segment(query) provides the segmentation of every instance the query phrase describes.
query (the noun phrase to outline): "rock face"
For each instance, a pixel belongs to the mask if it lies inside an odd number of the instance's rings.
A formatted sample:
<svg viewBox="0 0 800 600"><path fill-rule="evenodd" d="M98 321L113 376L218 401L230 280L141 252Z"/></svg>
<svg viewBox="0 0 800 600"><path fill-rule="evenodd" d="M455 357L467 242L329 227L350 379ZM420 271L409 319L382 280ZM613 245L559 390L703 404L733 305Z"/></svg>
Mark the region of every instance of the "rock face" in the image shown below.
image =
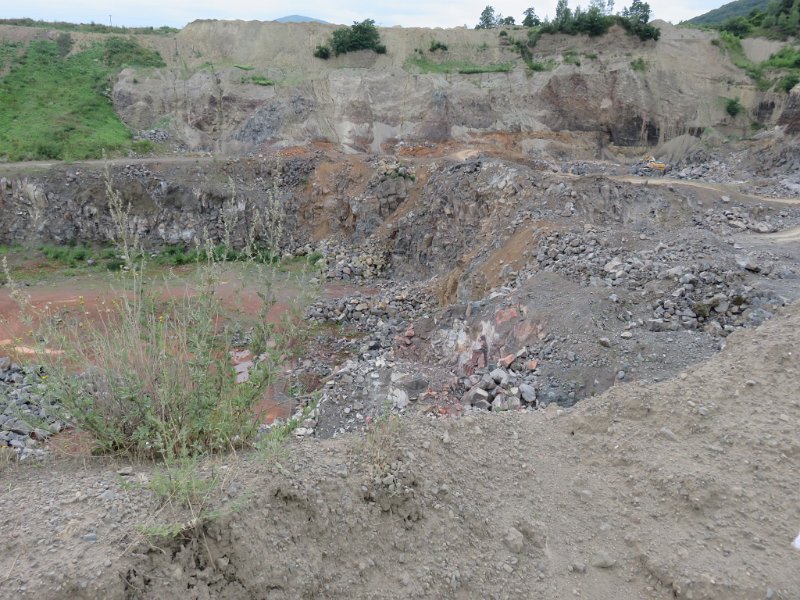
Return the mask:
<svg viewBox="0 0 800 600"><path fill-rule="evenodd" d="M131 233L139 236L146 247L173 245L192 246L206 235L217 244L229 230L233 246L242 247L255 218L263 221L256 229L258 238L265 240L277 230L266 227L281 219L281 227L289 226L295 214L285 208L289 190L303 174L314 170L314 158L284 162L277 169L260 161L201 164L183 164L179 169L169 169L157 163L148 166L133 164L109 170L111 186L120 193L120 208L125 214ZM50 171L33 175L0 177L0 240L6 243L29 243L44 242L60 244L71 242L103 244L112 242L118 236L106 187L106 176L101 168L58 167Z"/></svg>
<svg viewBox="0 0 800 600"><path fill-rule="evenodd" d="M780 116L778 123L786 128L786 132L792 134L800 133L800 86L796 86L789 95L789 99L784 110Z"/></svg>
<svg viewBox="0 0 800 600"><path fill-rule="evenodd" d="M311 48L326 41L334 27L317 24L293 24L200 21L190 24L173 38L151 40L169 65L146 73L124 70L113 89L114 105L128 125L137 130L149 130L168 120L174 140L190 149L251 150L274 144L298 144L324 140L352 150L377 152L399 142L436 142L498 132L518 134L567 130L594 133L618 145L652 144L691 131L732 126L719 97L737 97L763 124L772 125L782 113L786 95L756 92L744 72L732 65L708 34L657 22L662 31L660 41L643 43L617 26L601 38L544 35L531 50L534 60L551 68L531 72L515 47L491 31L406 29L380 30L389 52L381 56L368 51L342 55L327 61L313 58ZM503 72L437 74L428 72L425 61L468 64L487 68L503 65ZM427 51L432 35L449 46L447 52L429 56ZM253 72L276 83L271 86L253 85L244 74ZM525 31L513 31L508 38L526 44ZM631 68L632 58L644 60L645 70ZM235 64L254 70L218 66Z"/></svg>

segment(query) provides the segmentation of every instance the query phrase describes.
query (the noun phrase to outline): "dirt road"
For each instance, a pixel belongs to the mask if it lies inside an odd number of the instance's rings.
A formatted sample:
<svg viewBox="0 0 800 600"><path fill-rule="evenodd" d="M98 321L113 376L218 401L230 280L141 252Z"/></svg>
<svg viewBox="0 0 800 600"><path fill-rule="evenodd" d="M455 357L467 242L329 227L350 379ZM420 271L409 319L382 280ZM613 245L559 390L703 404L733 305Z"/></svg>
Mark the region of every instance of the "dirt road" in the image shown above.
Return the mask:
<svg viewBox="0 0 800 600"><path fill-rule="evenodd" d="M609 176L612 180L620 182L655 187L666 186L675 188L686 187L713 192L722 195L726 195L736 200L747 202L759 202L792 205L800 205L800 197L792 198L779 198L755 195L742 192L738 189L738 184L718 184L692 180L674 179L669 177L649 178L644 178L636 176Z"/></svg>
<svg viewBox="0 0 800 600"><path fill-rule="evenodd" d="M0 162L0 174L7 173L15 173L28 170L32 171L45 170L61 166L69 166L75 168L88 168L110 166L154 164L178 164L207 163L216 159L212 156L204 154L196 156L169 156L150 158L117 158L70 162L58 161L34 161L7 163Z"/></svg>

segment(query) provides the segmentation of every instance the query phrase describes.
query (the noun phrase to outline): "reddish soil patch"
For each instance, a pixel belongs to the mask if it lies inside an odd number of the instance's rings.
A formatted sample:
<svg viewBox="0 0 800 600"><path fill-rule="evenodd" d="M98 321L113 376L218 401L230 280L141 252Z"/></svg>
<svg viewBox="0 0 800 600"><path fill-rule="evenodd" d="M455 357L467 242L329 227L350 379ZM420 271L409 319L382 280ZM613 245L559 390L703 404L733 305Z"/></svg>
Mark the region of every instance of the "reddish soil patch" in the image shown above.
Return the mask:
<svg viewBox="0 0 800 600"><path fill-rule="evenodd" d="M65 318L78 318L88 326L102 322L113 310L113 302L119 298L119 292L113 291L108 283L104 285L96 281L90 282L78 278L48 286L33 285L22 290L30 300L31 314L57 314ZM7 287L0 290L0 356L9 356L21 363L36 362L34 348L36 344L31 331L38 324L26 321ZM231 274L230 280L217 285L216 291L225 307L245 318L257 318L263 307L263 301L256 286L237 283L235 274ZM286 380L279 376L278 381L267 389L263 398L254 408L254 413L259 422L270 423L277 419L288 419L295 409L294 400L286 392ZM52 437L47 446L59 457L91 456L92 438L86 433L69 430ZM274 289L275 302L266 313L266 321L279 326L292 313L292 304L300 291L291 283ZM338 298L358 291L368 294L377 292L372 288L364 288L335 281L322 288L322 295L327 298ZM180 297L190 289L180 280L171 286L164 286L158 295L164 300ZM303 382L305 389L314 389L314 381Z"/></svg>

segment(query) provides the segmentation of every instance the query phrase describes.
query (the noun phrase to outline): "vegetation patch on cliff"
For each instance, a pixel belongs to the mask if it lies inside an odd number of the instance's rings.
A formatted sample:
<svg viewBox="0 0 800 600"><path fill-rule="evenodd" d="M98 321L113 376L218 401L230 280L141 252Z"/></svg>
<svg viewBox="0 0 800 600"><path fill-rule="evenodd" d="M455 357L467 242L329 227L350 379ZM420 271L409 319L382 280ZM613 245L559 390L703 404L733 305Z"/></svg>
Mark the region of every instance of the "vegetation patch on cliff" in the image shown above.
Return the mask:
<svg viewBox="0 0 800 600"><path fill-rule="evenodd" d="M753 79L760 90L765 91L774 86L778 89L788 93L800 80L800 47L786 46L761 63L754 63L746 56L739 37L728 31L722 31L718 40L712 42L724 50L735 65L745 70L749 76Z"/></svg>
<svg viewBox="0 0 800 600"><path fill-rule="evenodd" d="M510 72L514 66L513 62L496 63L483 65L476 64L466 61L451 60L441 61L435 61L423 56L412 56L406 62L406 69L417 71L424 73L432 73L449 74L453 73L466 74L490 73L503 72Z"/></svg>
<svg viewBox="0 0 800 600"><path fill-rule="evenodd" d="M7 52L10 68L0 83L0 158L11 161L56 159L63 160L77 160L101 157L105 151L111 155L135 147L131 134L116 114L111 101L111 78L126 66L160 67L165 65L158 53L143 47L131 38L113 37L70 55L72 44L68 34L58 41L33 41L22 55Z"/></svg>
<svg viewBox="0 0 800 600"><path fill-rule="evenodd" d="M92 22L87 24L83 23L54 22L48 21L36 20L29 18L11 18L9 19L0 19L0 25L4 25L26 27L32 27L72 32L116 34L145 34L170 35L179 32L177 28L166 26L155 28L151 26L147 27L125 27L99 24Z"/></svg>
<svg viewBox="0 0 800 600"><path fill-rule="evenodd" d="M318 45L313 55L318 58L325 59L329 58L332 52L335 56L342 54L362 50L372 50L379 54L386 54L386 46L381 43L380 35L373 19L366 19L361 22L354 22L352 26L338 28L333 32L328 45Z"/></svg>

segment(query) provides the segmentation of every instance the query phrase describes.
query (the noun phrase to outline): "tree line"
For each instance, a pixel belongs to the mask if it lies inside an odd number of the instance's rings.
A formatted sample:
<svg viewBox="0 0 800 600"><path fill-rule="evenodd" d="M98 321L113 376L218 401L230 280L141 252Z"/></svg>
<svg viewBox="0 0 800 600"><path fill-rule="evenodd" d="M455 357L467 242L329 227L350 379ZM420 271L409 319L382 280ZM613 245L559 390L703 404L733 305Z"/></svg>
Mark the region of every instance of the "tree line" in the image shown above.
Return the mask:
<svg viewBox="0 0 800 600"><path fill-rule="evenodd" d="M551 20L547 18L543 20L537 16L534 8L527 8L523 13L522 26L533 29L538 33L561 33L570 35L585 34L592 36L604 35L614 24L620 25L630 33L636 35L643 40L659 40L661 30L649 24L651 12L649 4L640 0L634 0L630 6L625 8L618 14L614 14L614 0L591 0L589 7L585 9L579 6L573 9L569 7L568 0L558 0L555 17ZM491 6L486 6L480 16L476 29L487 29L517 25L513 16L504 17Z"/></svg>
<svg viewBox="0 0 800 600"><path fill-rule="evenodd" d="M729 18L719 27L720 30L729 32L739 37L746 37L750 35L758 35L784 39L790 36L800 36L800 0L772 0L764 10L754 9L748 15Z"/></svg>

